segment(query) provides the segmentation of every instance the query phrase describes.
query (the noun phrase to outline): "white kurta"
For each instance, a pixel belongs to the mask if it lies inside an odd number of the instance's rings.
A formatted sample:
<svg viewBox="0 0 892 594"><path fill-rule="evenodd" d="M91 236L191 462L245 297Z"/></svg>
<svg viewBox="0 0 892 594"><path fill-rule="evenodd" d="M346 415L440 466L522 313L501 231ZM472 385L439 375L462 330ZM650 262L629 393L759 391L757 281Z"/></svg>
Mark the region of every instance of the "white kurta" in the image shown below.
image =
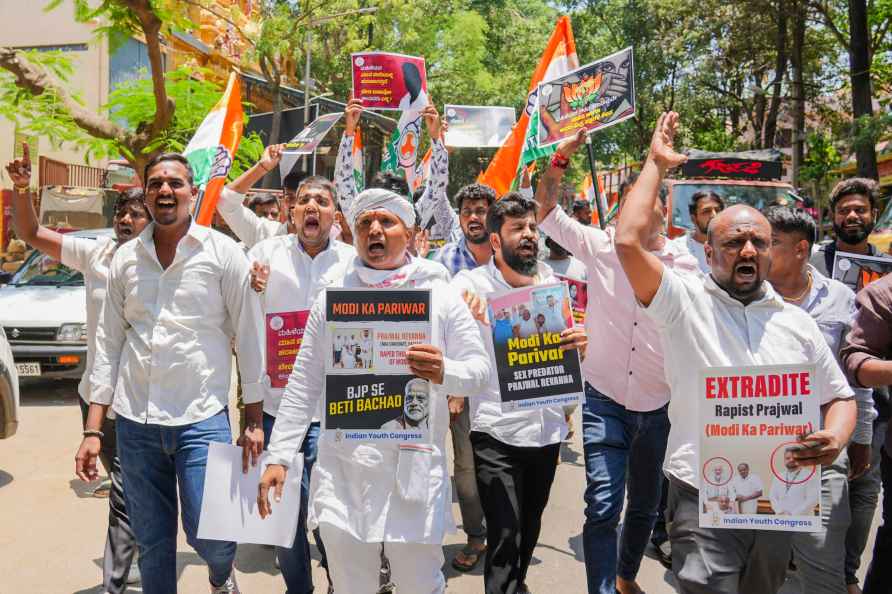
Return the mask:
<svg viewBox="0 0 892 594"><path fill-rule="evenodd" d="M352 441L336 441L334 433L323 430L320 436L318 457L312 473L308 526L314 527L324 523L346 532L362 542L407 542L440 544L447 531L454 531L450 482L446 461L445 437L450 425L446 395L473 395L479 393L488 381L492 368L476 324L458 292L447 284L448 274L445 268L432 262L415 258L406 268L411 274L399 288L431 288L431 342L442 350L444 355L444 382L432 388L430 411L431 443L429 448L400 448L399 443L359 443ZM313 415L325 392L325 358L329 339L324 322L324 296L314 304L306 327L300 352L282 399L269 448L270 462L287 465L298 451ZM354 271L344 278L344 287L370 288Z"/></svg>

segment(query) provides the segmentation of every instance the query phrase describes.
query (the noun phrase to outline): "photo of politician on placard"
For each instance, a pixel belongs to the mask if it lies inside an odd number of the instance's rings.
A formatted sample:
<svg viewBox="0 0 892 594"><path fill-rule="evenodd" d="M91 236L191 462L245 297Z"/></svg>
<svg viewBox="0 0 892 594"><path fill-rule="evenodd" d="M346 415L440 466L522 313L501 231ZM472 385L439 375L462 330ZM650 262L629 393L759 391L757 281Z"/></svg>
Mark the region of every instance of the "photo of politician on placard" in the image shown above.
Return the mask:
<svg viewBox="0 0 892 594"><path fill-rule="evenodd" d="M572 404L581 399L582 389L578 350L560 350L560 333L574 324L567 286L561 283L520 288L490 295L488 299L488 318L491 322L491 336L499 377L499 384L503 410Z"/></svg>

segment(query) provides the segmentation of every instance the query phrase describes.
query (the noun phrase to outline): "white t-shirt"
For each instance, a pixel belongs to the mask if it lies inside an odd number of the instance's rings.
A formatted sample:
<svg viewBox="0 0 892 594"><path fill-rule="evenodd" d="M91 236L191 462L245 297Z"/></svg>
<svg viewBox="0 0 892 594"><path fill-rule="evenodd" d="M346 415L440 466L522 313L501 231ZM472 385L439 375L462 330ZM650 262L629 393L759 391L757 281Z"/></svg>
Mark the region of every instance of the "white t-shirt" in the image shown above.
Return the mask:
<svg viewBox="0 0 892 594"><path fill-rule="evenodd" d="M554 273L574 279L579 280L586 280L586 267L580 260L572 256L565 259L554 259L548 258L543 261L552 269Z"/></svg>
<svg viewBox="0 0 892 594"><path fill-rule="evenodd" d="M698 410L699 371L704 368L721 366L792 365L811 364L815 366L814 385L819 386L822 406L837 398L853 398L853 392L814 320L801 308L786 303L766 281L764 296L746 306L726 293L708 275L683 275L664 267L660 286L650 305L645 310L660 328L665 360L665 371L671 394L668 412L671 426L664 465L664 472L699 489L699 458L700 426Z"/></svg>
<svg viewBox="0 0 892 594"><path fill-rule="evenodd" d="M735 477L732 483L737 496L749 497L760 491L764 492L763 484L760 478L751 472L744 480L738 473ZM757 514L758 498L744 501L739 503L739 513L746 514Z"/></svg>
<svg viewBox="0 0 892 594"><path fill-rule="evenodd" d="M697 259L699 269L705 274L710 274L711 268L707 262L706 258L704 245L696 241L692 233L688 233L673 240L679 247L684 249Z"/></svg>

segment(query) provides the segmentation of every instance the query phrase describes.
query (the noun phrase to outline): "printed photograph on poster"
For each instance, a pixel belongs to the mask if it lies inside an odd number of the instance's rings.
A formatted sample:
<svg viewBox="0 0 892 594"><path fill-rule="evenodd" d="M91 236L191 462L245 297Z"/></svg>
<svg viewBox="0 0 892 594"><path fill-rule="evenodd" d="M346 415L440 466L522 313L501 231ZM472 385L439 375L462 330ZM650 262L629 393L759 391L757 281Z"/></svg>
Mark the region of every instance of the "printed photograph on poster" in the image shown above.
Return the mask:
<svg viewBox="0 0 892 594"><path fill-rule="evenodd" d="M389 110L406 110L421 95L426 93L426 71L424 58L383 52L352 53L352 81L353 97L362 101L363 105L366 109Z"/></svg>
<svg viewBox="0 0 892 594"><path fill-rule="evenodd" d="M302 342L304 331L309 315L309 310L273 313L266 316L266 348L267 374L270 380L270 385L274 388L282 388L286 386Z"/></svg>
<svg viewBox="0 0 892 594"><path fill-rule="evenodd" d="M585 313L588 301L587 296L587 282L582 280L574 279L563 275L555 274L555 277L561 281L567 283L568 291L574 320L577 325L584 324L585 318Z"/></svg>
<svg viewBox="0 0 892 594"><path fill-rule="evenodd" d="M326 323L330 349L326 364L325 408L325 429L336 431L336 438L350 440L425 441L430 439L427 429L431 388L427 381L414 376L409 369L405 351L411 346L430 342L430 290L374 289L328 289L326 293Z"/></svg>
<svg viewBox="0 0 892 594"><path fill-rule="evenodd" d="M446 104L444 108L444 118L448 125L448 129L445 135L445 146L460 148L496 148L501 147L505 139L511 131L516 121L516 116L514 108L497 106L475 106L453 105Z"/></svg>
<svg viewBox="0 0 892 594"><path fill-rule="evenodd" d="M563 284L549 284L497 293L488 296L488 313L502 401L502 409L506 411L553 406L560 406L579 402L582 396L582 384L578 351L559 349L560 333L574 324L567 287Z"/></svg>
<svg viewBox="0 0 892 594"><path fill-rule="evenodd" d="M548 146L575 135L580 128L589 132L608 127L634 117L636 112L634 81L633 48L629 47L607 57L579 68L558 78L540 83L538 89L538 108L539 122L537 138L540 147Z"/></svg>
<svg viewBox="0 0 892 594"><path fill-rule="evenodd" d="M342 113L334 113L320 116L311 123L293 138L286 143L283 154L296 154L301 155L308 154L312 154L326 135L335 125L343 115Z"/></svg>
<svg viewBox="0 0 892 594"><path fill-rule="evenodd" d="M818 386L812 382L814 367L809 365L790 366L716 367L701 371L700 416L700 526L709 528L750 529L813 532L821 530L820 501L820 467L798 467L793 452L807 446L800 438L820 428L820 395Z"/></svg>
<svg viewBox="0 0 892 594"><path fill-rule="evenodd" d="M836 251L834 259L832 278L841 282L857 293L870 283L881 278L892 270L892 258L887 258Z"/></svg>

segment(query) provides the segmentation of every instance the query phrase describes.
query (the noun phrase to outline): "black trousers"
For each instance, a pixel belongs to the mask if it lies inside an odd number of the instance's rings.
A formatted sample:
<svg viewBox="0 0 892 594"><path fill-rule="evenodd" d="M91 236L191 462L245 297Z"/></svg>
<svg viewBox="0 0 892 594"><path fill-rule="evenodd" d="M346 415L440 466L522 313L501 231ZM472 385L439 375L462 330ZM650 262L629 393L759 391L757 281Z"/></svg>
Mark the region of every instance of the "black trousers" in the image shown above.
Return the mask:
<svg viewBox="0 0 892 594"><path fill-rule="evenodd" d="M473 448L478 489L486 521L488 546L485 559L484 582L485 594L515 594L524 582L541 527L541 517L547 502L557 466L560 444L552 444L542 447L517 447L506 444L483 432L471 432L470 437Z"/></svg>
<svg viewBox="0 0 892 594"><path fill-rule="evenodd" d="M881 467L883 490L882 512L883 522L877 531L871 564L866 576L863 590L864 594L877 594L888 593L892 587L892 456L883 448Z"/></svg>
<svg viewBox="0 0 892 594"><path fill-rule="evenodd" d="M101 440L99 457L108 474L112 484L109 496L109 509L106 545L103 557L103 584L105 591L111 594L118 594L126 591L128 577L137 547L125 505L120 461L117 453L115 420L106 418L101 428L104 436ZM79 397L83 424L86 424L88 405Z"/></svg>

